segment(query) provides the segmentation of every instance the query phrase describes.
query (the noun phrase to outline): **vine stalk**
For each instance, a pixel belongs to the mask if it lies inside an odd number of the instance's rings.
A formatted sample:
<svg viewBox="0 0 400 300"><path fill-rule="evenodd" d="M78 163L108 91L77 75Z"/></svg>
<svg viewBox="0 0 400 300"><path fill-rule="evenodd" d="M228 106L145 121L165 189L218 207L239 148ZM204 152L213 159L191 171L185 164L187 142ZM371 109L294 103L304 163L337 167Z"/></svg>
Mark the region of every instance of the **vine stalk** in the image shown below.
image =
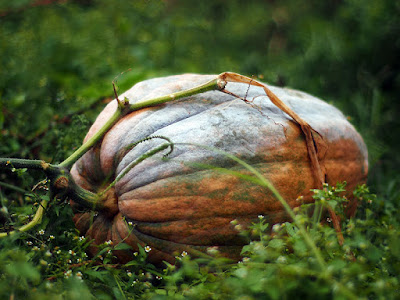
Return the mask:
<svg viewBox="0 0 400 300"><path fill-rule="evenodd" d="M3 238L9 235L13 235L17 232L24 232L29 230L40 224L42 220L44 212L47 206L48 202L47 200L42 200L32 220L28 223L15 230L8 232L0 232L0 238Z"/></svg>

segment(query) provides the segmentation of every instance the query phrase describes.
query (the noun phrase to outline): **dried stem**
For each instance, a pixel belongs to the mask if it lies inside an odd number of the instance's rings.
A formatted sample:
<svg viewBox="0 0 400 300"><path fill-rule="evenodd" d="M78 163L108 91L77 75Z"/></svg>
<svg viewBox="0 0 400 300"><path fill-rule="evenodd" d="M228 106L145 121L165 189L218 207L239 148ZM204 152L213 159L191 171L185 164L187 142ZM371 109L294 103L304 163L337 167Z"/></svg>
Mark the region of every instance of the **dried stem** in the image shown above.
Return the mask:
<svg viewBox="0 0 400 300"><path fill-rule="evenodd" d="M311 162L311 166L314 176L316 183L316 188L322 188L325 181L325 169L319 160L317 155L319 148L323 151L326 147L325 142L322 140L314 138L313 131L312 127L298 115L289 107L281 100L269 89L266 84L260 82L248 77L236 73L226 72L218 76L220 79L228 82L232 82L247 83L254 86L262 87L269 98L271 102L287 114L297 123L298 123L306 139L307 150Z"/></svg>

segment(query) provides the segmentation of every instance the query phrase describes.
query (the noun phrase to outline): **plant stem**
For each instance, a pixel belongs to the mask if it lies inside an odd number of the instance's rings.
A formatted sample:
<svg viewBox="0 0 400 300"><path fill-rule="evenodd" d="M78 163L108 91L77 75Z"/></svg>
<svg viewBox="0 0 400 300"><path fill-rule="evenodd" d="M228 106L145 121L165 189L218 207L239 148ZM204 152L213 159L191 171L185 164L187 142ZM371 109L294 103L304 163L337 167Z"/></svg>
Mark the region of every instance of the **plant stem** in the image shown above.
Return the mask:
<svg viewBox="0 0 400 300"><path fill-rule="evenodd" d="M0 182L0 186L10 189L14 190L20 193L25 194L29 192L25 190L16 186L3 182Z"/></svg>
<svg viewBox="0 0 400 300"><path fill-rule="evenodd" d="M130 105L130 111L136 111L148 107L155 106L182 98L201 93L208 91L221 89L225 86L225 82L221 81L218 77L205 83L190 89L173 93L163 96L143 101Z"/></svg>
<svg viewBox="0 0 400 300"><path fill-rule="evenodd" d="M0 158L0 168L4 168L11 169L13 168L18 169L24 169L22 168L41 170L45 172L45 173L49 175L53 175L60 174L61 170L58 166L50 164L42 160L31 160L27 159L9 158Z"/></svg>
<svg viewBox="0 0 400 300"><path fill-rule="evenodd" d="M59 167L68 168L70 167L81 157L97 143L119 119L127 113L124 109L118 106L117 110L98 132L97 132L87 141L81 146L72 154L66 159L58 165Z"/></svg>
<svg viewBox="0 0 400 300"><path fill-rule="evenodd" d="M103 199L102 195L99 195L84 189L75 183L75 181L69 175L68 182L68 187L66 192L66 196L70 199L74 201L87 209L99 211L103 208Z"/></svg>
<svg viewBox="0 0 400 300"><path fill-rule="evenodd" d="M13 168L19 169L23 168L32 169L38 169L42 170L47 169L47 167L51 165L42 160L31 160L27 159L9 158L0 158L0 168L6 168L10 169Z"/></svg>
<svg viewBox="0 0 400 300"><path fill-rule="evenodd" d="M21 227L10 232L1 232L0 234L0 238L6 237L7 236L12 235L18 232L25 232L31 229L37 225L41 223L44 212L46 207L47 207L48 201L46 200L42 200L37 210L33 219L28 223L22 226Z"/></svg>
<svg viewBox="0 0 400 300"><path fill-rule="evenodd" d="M323 206L320 200L316 200L314 203L314 209L312 219L313 226L317 226L317 224L319 224L321 220L322 214Z"/></svg>

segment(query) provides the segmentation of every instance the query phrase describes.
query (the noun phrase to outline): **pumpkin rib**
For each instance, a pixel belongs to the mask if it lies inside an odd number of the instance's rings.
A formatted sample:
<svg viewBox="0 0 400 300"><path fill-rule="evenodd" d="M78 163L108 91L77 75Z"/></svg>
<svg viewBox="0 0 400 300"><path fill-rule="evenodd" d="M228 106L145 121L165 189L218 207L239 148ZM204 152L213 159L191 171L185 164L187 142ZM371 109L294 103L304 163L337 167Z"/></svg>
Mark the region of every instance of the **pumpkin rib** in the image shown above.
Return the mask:
<svg viewBox="0 0 400 300"><path fill-rule="evenodd" d="M241 180L235 176L223 176L216 173L214 177L202 179L194 178L189 182L185 182L179 183L179 179L173 182L166 180L147 186L142 189L136 189L129 194L125 194L119 197L119 210L127 217L137 220L145 220L158 221L179 219L183 219L189 217L193 217L194 210L198 210L197 216L226 214L227 210L246 211L246 215L254 211L258 214L273 212L281 209L281 204L275 200L267 189L245 181L239 182ZM293 206L297 206L296 199L298 194L306 196L305 201L311 201L311 197L309 189L313 187L308 184L303 186L298 186L301 190L297 193L297 189L292 189L292 199L288 199ZM146 193L153 193L151 198L145 197ZM207 182L217 185L210 188ZM202 207L211 207L208 209L202 209ZM190 191L193 185L194 190ZM198 186L195 184L198 180Z"/></svg>
<svg viewBox="0 0 400 300"><path fill-rule="evenodd" d="M201 113L203 112L197 112L194 114L192 114L184 116L183 118L177 119L165 126L165 124L161 124L159 128L154 129L151 133L147 132L146 133L146 134L141 133L141 135L137 135L137 137L136 141L143 139L144 138L156 135L158 135L157 133L160 129L165 128L169 126L175 125L180 122L196 115ZM128 154L131 149L120 148L118 152L115 154L115 158L116 164L117 164L122 161L123 158ZM153 114L148 116L148 118L154 117ZM135 131L135 127L133 127L131 131ZM121 136L120 140L125 138L126 137ZM161 108L156 111L158 111L162 110L162 108ZM135 141L132 141L132 143L135 142ZM115 133L110 133L113 134Z"/></svg>
<svg viewBox="0 0 400 300"><path fill-rule="evenodd" d="M181 248L181 251L186 251L192 247L196 250L204 251L208 249L206 248L216 246L212 244L208 245L191 245L183 243L173 242L171 241L153 237L145 234L134 228L133 227L132 233L139 239L143 242L148 245L154 246L155 248L159 249L161 248L163 252L168 252L172 253L177 250ZM244 244L236 246L227 246L223 245L217 247L223 249L236 249L240 251Z"/></svg>
<svg viewBox="0 0 400 300"><path fill-rule="evenodd" d="M114 222L112 226L115 227L118 234L122 237L124 242L132 247L133 251L139 251L138 244L143 248L149 244L138 237L134 232L134 228L132 227L128 228L127 223L121 219L123 215L119 214L116 222ZM175 257L161 250L157 249L152 245L152 249L150 253L148 258L150 262L154 262L156 263L160 262L164 260L174 263ZM126 257L125 255L121 256L121 254L117 252L116 254L121 261L127 262L131 260L134 256L133 255Z"/></svg>
<svg viewBox="0 0 400 300"><path fill-rule="evenodd" d="M122 237L117 225L120 222L121 214L119 214L115 216L113 225L112 226L110 230L111 230L111 241L112 239L114 245L116 246L122 243L125 243L125 237ZM132 251L124 250L114 250L113 253L120 261L129 261L133 259L134 257L133 253L130 252Z"/></svg>
<svg viewBox="0 0 400 300"><path fill-rule="evenodd" d="M198 217L194 216L193 217L181 219L171 219L159 221L142 221L135 219L127 217L127 220L131 221L139 226L144 225L148 226L153 225L158 228L159 226L168 223L183 223L189 221L193 221L210 220L213 218L210 216ZM262 211L256 212L252 214L247 213L241 214L242 213L230 214L219 214L217 219L219 218L229 220L228 224L231 220L247 218L257 221L259 215L263 215L270 212L284 215L286 214L284 209L278 209L271 211Z"/></svg>
<svg viewBox="0 0 400 300"><path fill-rule="evenodd" d="M167 241L179 244L191 246L201 246L205 247L216 246L241 246L245 245L247 241L241 241L238 238L238 231L231 230L230 234L221 230L215 230L211 229L207 231L196 233L191 234L193 235L179 236L174 235L170 234L168 235L160 232L137 228L136 230L146 236ZM209 238L205 240L204 238Z"/></svg>
<svg viewBox="0 0 400 300"><path fill-rule="evenodd" d="M140 119L138 114L134 113L125 117L119 121L121 122L120 127L129 127L131 132L135 132L135 141L130 141L128 145L134 142L153 135L163 135L159 130L168 130L168 127L173 126L177 126L178 123L197 116L204 114L224 106L230 106L234 102L243 102L243 100L227 95L227 97L219 103L213 103L208 106L205 105L195 98L192 100L185 100L185 102L189 107L193 109L191 105L195 104L195 113L191 112L172 121L169 119L167 125L163 123L159 124L150 131L148 127L146 127L146 132L140 129L142 123L146 123L146 120L157 118L157 112L163 115L166 113L162 110L166 108L170 109L172 105L177 105L177 103L171 103L157 109L146 110L144 119ZM125 147L121 147L118 152L115 153L114 157L116 164L119 164L130 151L131 149L127 151ZM107 143L107 135L113 135L119 133L114 131L119 129L117 122L115 129L110 131L106 136L103 143ZM128 137L121 135L118 141L114 141L120 145L122 140L124 140ZM134 117L136 125L129 126L129 120ZM284 125L274 121L275 124L280 126ZM284 116L283 112L282 114L277 114L281 117ZM100 152L107 152L107 150L103 150ZM271 115L267 117L271 120ZM206 92L211 93L216 91Z"/></svg>
<svg viewBox="0 0 400 300"><path fill-rule="evenodd" d="M138 189L144 186L155 183L161 180L168 179L170 180L195 174L201 172L207 172L203 169L196 169L192 168L187 170L178 170L181 172L174 174L166 174L162 177L154 178L154 180L142 182L140 185L125 187L126 184L132 183L129 181L124 181L125 184L118 183L117 182L118 190L121 191L127 189L131 192L132 188ZM262 168L268 168L267 164L268 165L272 166L279 163L296 164L299 168L299 164L302 164L302 169L307 170L309 167L309 163L305 161L299 156L295 159L285 159L285 155L279 155L277 154L274 158L274 160L268 161L264 160L263 162L256 163L252 162L252 166L258 169ZM339 161L345 164L354 163L352 164L358 165L354 158L338 157L329 158L329 153L327 154L328 158L324 160L326 167L334 165ZM215 166L218 168L227 168L233 171L246 171L242 168L237 163L233 161L229 165L225 160L223 166ZM117 194L119 198L126 193L122 192ZM307 154L304 152L304 156ZM245 174L247 172L242 172ZM176 157L172 158L175 159Z"/></svg>
<svg viewBox="0 0 400 300"><path fill-rule="evenodd" d="M135 140L130 141L128 145L137 141L153 135L158 135L157 133L160 129L164 129L170 126L173 126L180 122L210 110L210 107L201 102L193 96L192 99L184 98L182 102L170 103L155 107L146 108L128 115L121 119L104 137L102 144L107 144L109 136L120 135L119 139L112 142L120 145L128 136L119 133L118 130L124 130L127 126L130 132L135 132ZM186 110L188 114L176 113L177 118L172 121L168 119L162 121L164 123L158 123L157 126L150 127L148 126L143 129L143 124L150 123L147 121L157 119L157 114L165 115L164 109L170 109L173 105L178 106L179 104L182 108L182 103L184 107L182 110ZM111 169L115 170L117 165L122 161L126 154L128 154L130 150L126 151L125 147L121 147L114 155L114 163ZM101 149L100 156L100 165L103 165L102 161L107 160L109 156L107 149ZM231 102L237 99L234 99L222 101L223 103L219 103L211 104L211 109L216 106L223 104L227 101ZM134 123L132 127L130 123L132 118L134 118ZM103 173L108 173L102 166ZM212 93L218 91L211 91L205 93ZM105 154L106 158L102 158ZM146 114L143 116L140 114Z"/></svg>
<svg viewBox="0 0 400 300"><path fill-rule="evenodd" d="M134 251L138 251L137 244L138 242L142 247L147 246L151 246L151 251L149 254L149 262L160 262L161 260L165 260L171 263L175 263L175 256L167 253L167 249L173 250L170 252L178 255L184 251L190 252L191 247L196 250L205 252L208 248L217 246L220 251L224 253L235 253L235 256L231 259L237 259L244 244L244 242L237 245L215 245L215 243L211 243L208 245L200 245L175 242L167 240L157 237L153 237L146 234L137 229L137 227L132 227L128 229L126 223L116 221L106 232L102 231L98 232L93 237L93 227L86 231L85 231L78 227L80 229L80 233L85 235L94 241L89 248L91 255L96 255L98 247L97 249L99 235L107 236L107 237L114 241L114 245L117 245L122 242L130 244ZM120 261L127 262L134 258L133 254L126 251L116 251L114 253ZM121 226L124 226L124 231L132 233L128 236L121 235ZM137 242L130 241L134 236ZM121 214L115 218L121 217ZM100 228L96 228L97 231ZM105 241L109 239L104 239Z"/></svg>
<svg viewBox="0 0 400 300"><path fill-rule="evenodd" d="M104 179L105 175L100 168L95 166L99 166L99 145L97 145L84 154L83 157L74 164L71 170L71 174L76 170L81 178L79 180L84 182L78 184L84 188L96 192L91 188L86 187L88 186L97 186L98 183Z"/></svg>
<svg viewBox="0 0 400 300"><path fill-rule="evenodd" d="M269 162L269 161L274 162L280 160L280 156L286 160L291 160L294 155L299 161L304 160L307 156L306 148L300 140L295 146L303 153L299 156L299 151L292 152L286 148L283 154L281 148L270 148L275 147L275 143L279 145L296 141L300 135L300 130L295 127L296 131L289 134L294 135L292 138L281 141L274 140L272 145L266 144L262 144L254 150L259 154L255 156L251 151L251 155L247 154L239 155L239 158L252 161L251 164L257 164L255 160ZM176 146L174 152L169 157L171 158L170 162L172 163L182 155L186 156L193 151L193 147L202 156L196 159L210 164L217 162L223 162L223 164L215 164L219 167L230 167L235 165L235 162L220 155L218 157L211 151L206 150L193 146L187 145L183 147ZM155 157L146 160L129 172L126 178L130 179L133 174L138 174L150 168L153 173L159 168L164 168L169 165L161 164L159 160L155 161ZM243 153L243 145L238 143L232 151L233 152ZM166 172L165 171L161 173L166 177L174 175L172 171ZM119 190L124 190L123 186L125 181L123 178L119 183ZM180 173L189 173L192 171L186 171L182 168L178 168ZM141 151L145 152L149 149L138 148L137 151ZM116 173L117 175L124 169L121 167ZM146 182L150 183L153 179L147 179ZM149 142L146 146L152 148L151 144ZM162 132L157 132L158 136L162 134ZM212 162L205 160L212 158ZM177 169L179 162L177 162L176 167ZM192 156L189 160L193 160ZM139 183L136 187L140 187ZM134 156L138 155L130 154ZM132 159L136 159L133 156Z"/></svg>
<svg viewBox="0 0 400 300"><path fill-rule="evenodd" d="M264 151L258 151L261 152L265 152L265 155L260 154L256 155L263 158L251 157L244 157L247 155L240 157L250 161L252 164L256 164L255 160L262 160L266 162L291 161L295 162L302 160L307 157L306 149L304 143L299 143L295 144L294 142L297 138L301 139L301 136L296 134L296 136L285 140L285 144L291 144L291 148L284 148L286 149L284 153L280 152L280 148L275 151L273 149L268 149ZM135 167L135 169L131 170L128 176L130 179L135 174L139 174L149 169L154 173L155 173L157 169L161 169L163 168L159 162L155 162L154 159L149 159L139 165ZM328 161L328 159L332 154L336 154L338 149L340 149L340 146L338 147L333 143L328 142L328 146L329 148L333 147L335 151L331 151L328 149L325 160ZM190 151L180 151L176 154L179 148L175 147L175 157L173 152L170 157L174 159L178 158L182 155L186 155ZM157 178L149 178L144 182L140 181L135 183L135 187L139 187L148 183L150 183ZM231 167L230 163L223 159L224 165L218 165L221 167ZM161 172L166 177L170 177L174 172ZM243 145L238 145L231 151L240 151ZM191 172L183 170L180 167L179 171L187 174ZM296 151L290 151L293 150L293 146L297 146ZM123 190L123 186L120 182L119 188ZM299 150L303 148L301 156L299 154ZM268 158L267 153L272 156ZM210 153L209 157L213 157ZM117 174L122 171L120 169ZM123 183L127 181L122 180ZM141 147L140 150L144 150ZM358 150L357 153L361 153ZM206 157L208 155L202 155ZM220 161L222 159L217 159ZM343 153L346 151L342 151ZM294 155L294 159L292 158Z"/></svg>
<svg viewBox="0 0 400 300"><path fill-rule="evenodd" d="M240 226L244 231L253 222L258 222L258 215L251 216L247 215L239 216L225 218L221 216L214 218L211 217L199 219L180 220L176 222L155 223L131 221L135 225L135 229L146 235L178 243L197 246L208 245L220 246L222 245L237 246L246 244L248 241L244 239L238 238L238 232L230 222L235 219ZM271 224L270 230L273 224L278 223L275 221L289 220L290 218L284 211L280 211L272 216L265 219L266 222Z"/></svg>
<svg viewBox="0 0 400 300"><path fill-rule="evenodd" d="M180 170L178 170L182 172L175 174L166 174L165 177L160 177L153 179L155 180L143 182L141 185L135 185L134 189L136 189L140 188L149 184L152 184L162 180L169 179L174 179L191 175L195 175L197 173L203 172L207 172L207 170L199 169L193 169L193 167L190 171ZM227 168L231 169L233 168L229 165L226 165L222 166L217 166L217 168ZM124 189L124 185L120 184L117 183L118 189L118 190L122 190ZM242 168L241 168L237 170L231 170L234 171L242 171L246 169ZM120 193L122 194L117 194L118 196L119 197L126 193ZM269 163L264 163L267 164L273 164L277 162L271 162ZM237 167L241 167L236 164L238 163L232 162L235 163ZM299 161L297 162L302 163L300 159ZM256 167L258 167L257 164Z"/></svg>
<svg viewBox="0 0 400 300"><path fill-rule="evenodd" d="M177 199L175 201L184 200L190 200L190 198L195 198L197 199L202 198L205 200L210 200L210 197L205 197L192 195L182 196L171 195L166 197L158 198L153 198L153 203L162 201L165 202L170 202L169 200ZM170 222L183 220L188 219L196 220L201 219L209 218L211 216L205 215L207 216L198 216L190 215L187 217L180 218L180 217L164 219L158 221L153 219L148 222L155 223ZM274 207L268 210L264 210L260 209L259 211L253 213L253 215L257 217L258 215L268 213L274 213L282 211L284 209L277 206ZM242 214L240 213L219 213L220 217L246 216L250 214L246 212ZM122 201L128 201L136 202L147 201L141 198L139 199L134 199L130 198L131 199ZM144 221L131 217L128 218L137 222L144 222ZM143 205L149 205L150 207L151 203L147 203Z"/></svg>
<svg viewBox="0 0 400 300"><path fill-rule="evenodd" d="M75 214L73 220L77 228L84 233L86 233L90 227L91 226L90 222L90 218L88 218L87 214L91 214L87 212L77 213L75 211Z"/></svg>
<svg viewBox="0 0 400 300"><path fill-rule="evenodd" d="M185 220L202 220L211 218L215 211L211 210L207 213L210 215L200 216L196 216L195 213L186 212L187 215L181 215L174 211L171 211L171 215L163 218L159 218L158 215L153 215L153 217L148 221L155 224L161 224L167 222L179 222ZM232 221L236 216L240 216L240 217L252 215L256 217L260 215L278 214L284 211L283 209L279 208L270 208L268 209L257 209L254 213L248 212L242 213L225 213L217 212L222 217L230 218ZM172 196L168 198L154 198L155 201L167 203L166 201L169 199L176 199L176 201L183 199L187 201L190 197L174 197ZM132 216L127 217L135 222L143 222L143 218L149 215L145 215L141 218L136 218ZM298 206L303 203L296 203L294 199L291 206L293 207ZM129 200L133 202L129 207L134 206L135 202L132 198L131 200ZM211 200L211 198L205 198L205 200L210 200L204 202L211 202ZM250 210L255 207L250 207L246 210ZM199 197L193 196L192 197L193 198L199 199ZM120 210L124 213L127 209ZM222 205L224 201L218 204ZM139 199L136 203L141 201ZM309 200L304 202L310 202ZM157 204L154 206L157 207Z"/></svg>
<svg viewBox="0 0 400 300"><path fill-rule="evenodd" d="M169 181L173 182L178 182L181 178L183 179L192 176L210 175L209 176L222 174L217 171L200 169L194 170L190 172L181 172L180 174L176 174L172 175L168 174L168 176L158 178L153 181L148 181L139 186L135 184L134 189L130 186L129 188L129 192L121 192L125 187L120 185L119 186L117 182L116 191L118 188L118 192L117 196L120 202L122 197L128 197L125 195L136 191L137 193L139 189L145 187L149 185L153 185L160 184L163 182ZM295 167L300 168L299 164L302 164L304 171L309 171L309 166L301 161ZM261 169L273 169L272 167L264 166L267 164L260 164L260 166L256 166L256 168ZM246 171L242 168L233 171ZM245 174L249 172L241 172ZM150 196L154 198L154 194ZM237 176L232 175L232 176L237 178ZM181 196L187 196L186 194ZM264 187L263 189L267 191ZM146 199L145 197L141 199ZM242 180L245 181L247 180Z"/></svg>

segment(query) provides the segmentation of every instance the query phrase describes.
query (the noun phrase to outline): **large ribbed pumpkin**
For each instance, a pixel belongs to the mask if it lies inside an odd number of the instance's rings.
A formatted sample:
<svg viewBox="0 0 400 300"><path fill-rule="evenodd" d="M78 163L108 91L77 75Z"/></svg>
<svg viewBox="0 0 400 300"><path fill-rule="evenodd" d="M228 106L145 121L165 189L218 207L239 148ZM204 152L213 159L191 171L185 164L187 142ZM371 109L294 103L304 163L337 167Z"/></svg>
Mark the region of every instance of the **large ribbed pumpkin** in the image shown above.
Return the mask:
<svg viewBox="0 0 400 300"><path fill-rule="evenodd" d="M115 245L123 241L132 247L133 251L120 251L116 254L122 262L133 258L132 252L138 249L137 245L150 246L149 260L153 262L174 261L174 256L186 249L205 251L215 245L223 255L237 259L244 242L230 222L235 219L244 226L262 214L270 224L289 220L281 205L267 189L233 175L219 172L214 169L194 168L192 163L202 163L245 173L244 169L227 157L216 152L192 145L177 145L167 160L162 160L162 152L147 159L129 171L107 194L108 209L97 213L81 211L76 207L74 220L81 233L94 241L95 246L111 239ZM127 115L111 128L100 143L81 158L73 167L71 173L77 184L86 189L96 193L106 188L127 165L164 141L155 139L139 144L131 149L130 144L149 136L158 135L168 137L175 143L194 143L217 148L235 155L253 166L268 178L291 206L299 206L298 196L303 195L303 202L312 202L310 189L316 188L304 137L299 125L272 103L261 88L242 83L228 83L226 88L234 94L246 98L249 102L219 91L211 91L159 106L140 110ZM289 89L269 87L275 94L314 129L323 139L327 147L326 152L319 153L319 160L324 167L327 183L334 185L338 182L347 181L347 188L350 192L356 185L365 181L367 174L367 150L361 137L338 109L306 93ZM186 74L148 80L138 83L119 98L128 98L131 104L196 86L216 77L212 75ZM90 138L109 118L117 108L117 102L112 100L98 117L86 137ZM94 245L90 251L97 252Z"/></svg>

